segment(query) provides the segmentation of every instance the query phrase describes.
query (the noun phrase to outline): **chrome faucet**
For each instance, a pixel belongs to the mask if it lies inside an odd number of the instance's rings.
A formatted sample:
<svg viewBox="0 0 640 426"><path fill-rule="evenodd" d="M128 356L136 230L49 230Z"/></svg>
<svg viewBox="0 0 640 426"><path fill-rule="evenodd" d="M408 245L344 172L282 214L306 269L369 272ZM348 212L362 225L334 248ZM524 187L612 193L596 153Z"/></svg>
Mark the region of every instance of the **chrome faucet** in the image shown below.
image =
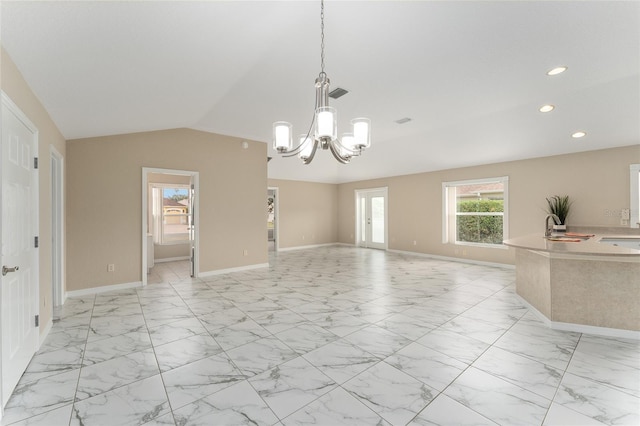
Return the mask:
<svg viewBox="0 0 640 426"><path fill-rule="evenodd" d="M549 219L552 217L556 224L561 224L561 222L558 216L554 214L548 214L545 219L545 237L550 237L552 232L552 228L549 224Z"/></svg>

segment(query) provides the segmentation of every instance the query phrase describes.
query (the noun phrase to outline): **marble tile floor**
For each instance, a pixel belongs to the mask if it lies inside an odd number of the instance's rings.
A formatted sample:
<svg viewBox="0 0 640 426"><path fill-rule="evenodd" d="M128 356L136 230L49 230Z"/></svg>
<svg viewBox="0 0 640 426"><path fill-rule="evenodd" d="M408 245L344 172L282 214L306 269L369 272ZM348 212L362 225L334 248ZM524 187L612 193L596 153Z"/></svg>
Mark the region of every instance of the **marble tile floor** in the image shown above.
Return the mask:
<svg viewBox="0 0 640 426"><path fill-rule="evenodd" d="M183 261L161 262L156 262L153 268L152 267L147 277L147 283L149 284L170 283L182 281L190 277L191 265L189 260L181 260Z"/></svg>
<svg viewBox="0 0 640 426"><path fill-rule="evenodd" d="M454 262L391 252L337 246L270 254L270 267L200 279L180 275L184 265L159 264L165 271L164 281L146 287L67 300L45 342L33 359L5 409L2 425L413 425L640 425L640 341L550 330L514 296L514 270Z"/></svg>

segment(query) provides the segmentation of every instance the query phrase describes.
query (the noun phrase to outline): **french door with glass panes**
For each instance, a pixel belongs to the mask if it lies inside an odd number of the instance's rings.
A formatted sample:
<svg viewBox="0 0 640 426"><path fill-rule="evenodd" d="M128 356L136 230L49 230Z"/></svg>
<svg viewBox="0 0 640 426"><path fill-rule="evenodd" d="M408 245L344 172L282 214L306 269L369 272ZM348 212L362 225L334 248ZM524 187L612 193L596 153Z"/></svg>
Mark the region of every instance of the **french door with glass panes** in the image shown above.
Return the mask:
<svg viewBox="0 0 640 426"><path fill-rule="evenodd" d="M356 191L356 199L357 207L356 224L357 232L356 245L360 247L383 249L387 249L387 188L376 188L378 189L362 190Z"/></svg>

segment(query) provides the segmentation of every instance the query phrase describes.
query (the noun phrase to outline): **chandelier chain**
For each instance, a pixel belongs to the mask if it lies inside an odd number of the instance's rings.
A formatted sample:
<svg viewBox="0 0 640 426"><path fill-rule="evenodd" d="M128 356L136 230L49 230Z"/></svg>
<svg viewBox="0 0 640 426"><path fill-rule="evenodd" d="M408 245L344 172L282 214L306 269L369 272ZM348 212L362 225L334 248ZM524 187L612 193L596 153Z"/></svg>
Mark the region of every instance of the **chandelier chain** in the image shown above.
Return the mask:
<svg viewBox="0 0 640 426"><path fill-rule="evenodd" d="M324 46L325 48L324 39L324 1L322 0L321 3L321 71L320 75L326 75L325 71L324 70L325 66L324 61Z"/></svg>

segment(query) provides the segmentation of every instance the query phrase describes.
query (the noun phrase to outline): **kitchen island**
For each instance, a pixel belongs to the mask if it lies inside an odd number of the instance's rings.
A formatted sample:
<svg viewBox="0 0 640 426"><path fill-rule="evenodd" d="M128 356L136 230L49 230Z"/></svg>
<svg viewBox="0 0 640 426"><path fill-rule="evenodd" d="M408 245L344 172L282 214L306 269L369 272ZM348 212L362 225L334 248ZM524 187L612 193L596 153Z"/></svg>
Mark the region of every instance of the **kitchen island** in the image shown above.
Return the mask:
<svg viewBox="0 0 640 426"><path fill-rule="evenodd" d="M609 238L635 240L639 235L594 235L588 238L562 238L558 241L536 234L506 240L503 244L516 249L516 293L547 319L553 328L596 333L640 336L640 250L628 247L606 243Z"/></svg>

